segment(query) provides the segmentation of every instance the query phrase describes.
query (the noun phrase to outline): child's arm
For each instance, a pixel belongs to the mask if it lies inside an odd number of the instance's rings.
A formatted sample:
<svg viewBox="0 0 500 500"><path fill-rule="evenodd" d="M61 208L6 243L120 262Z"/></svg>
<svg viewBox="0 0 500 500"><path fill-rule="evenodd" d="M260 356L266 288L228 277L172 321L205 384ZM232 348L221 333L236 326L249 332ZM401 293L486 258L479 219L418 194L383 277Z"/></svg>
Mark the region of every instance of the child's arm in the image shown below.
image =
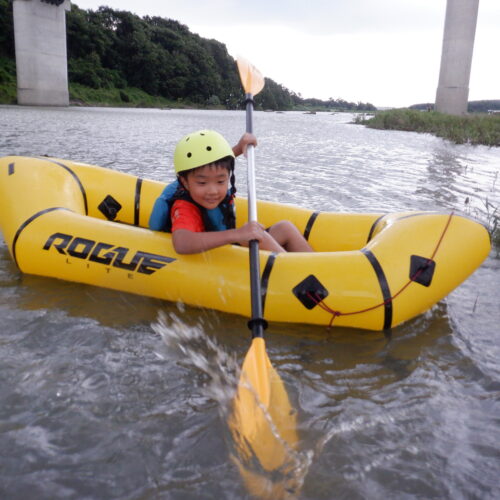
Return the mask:
<svg viewBox="0 0 500 500"><path fill-rule="evenodd" d="M248 246L248 242L252 240L258 240L261 249L277 252L283 252L284 250L263 228L260 224L251 221L240 228L222 231L208 232L196 232L185 229L179 229L173 232L172 237L172 242L177 253L182 254L190 254L199 253L228 244L238 243L244 246Z"/></svg>

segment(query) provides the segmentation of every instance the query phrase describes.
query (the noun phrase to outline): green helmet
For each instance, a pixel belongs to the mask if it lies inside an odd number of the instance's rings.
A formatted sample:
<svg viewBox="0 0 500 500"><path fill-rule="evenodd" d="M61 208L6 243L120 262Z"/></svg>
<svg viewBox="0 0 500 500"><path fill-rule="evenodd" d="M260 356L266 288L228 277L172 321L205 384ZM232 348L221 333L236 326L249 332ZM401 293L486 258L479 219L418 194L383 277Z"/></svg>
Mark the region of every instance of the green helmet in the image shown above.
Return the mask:
<svg viewBox="0 0 500 500"><path fill-rule="evenodd" d="M229 144L223 136L217 132L210 130L200 130L189 134L179 141L174 152L174 168L176 173L193 169L208 164L212 163L225 157L230 156L234 158L234 154Z"/></svg>

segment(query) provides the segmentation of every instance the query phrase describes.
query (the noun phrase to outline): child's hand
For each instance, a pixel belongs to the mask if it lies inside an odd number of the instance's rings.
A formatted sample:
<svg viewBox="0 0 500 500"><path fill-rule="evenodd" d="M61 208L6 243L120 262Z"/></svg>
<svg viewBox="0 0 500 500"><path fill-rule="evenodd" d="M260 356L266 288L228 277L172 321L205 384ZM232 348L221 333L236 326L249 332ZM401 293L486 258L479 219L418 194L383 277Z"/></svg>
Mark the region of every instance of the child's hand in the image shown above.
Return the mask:
<svg viewBox="0 0 500 500"><path fill-rule="evenodd" d="M236 237L235 243L238 243L244 246L248 246L249 241L256 240L260 243L265 239L267 234L263 226L257 222L251 222L247 223L241 227L235 230L234 234Z"/></svg>
<svg viewBox="0 0 500 500"><path fill-rule="evenodd" d="M257 146L257 140L254 135L249 133L245 133L240 139L237 144L233 148L233 152L236 157L242 154L246 154L247 147L250 145Z"/></svg>

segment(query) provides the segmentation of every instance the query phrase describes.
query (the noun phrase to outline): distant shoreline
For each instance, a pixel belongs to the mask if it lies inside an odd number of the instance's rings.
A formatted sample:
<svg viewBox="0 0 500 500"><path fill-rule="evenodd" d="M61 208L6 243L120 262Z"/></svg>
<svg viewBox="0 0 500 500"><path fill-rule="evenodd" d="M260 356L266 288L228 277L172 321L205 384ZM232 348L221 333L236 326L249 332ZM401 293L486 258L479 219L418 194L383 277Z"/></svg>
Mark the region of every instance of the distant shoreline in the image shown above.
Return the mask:
<svg viewBox="0 0 500 500"><path fill-rule="evenodd" d="M388 130L412 131L422 133L429 133L458 144L484 145L491 147L500 147L500 114L494 114L478 113L461 116L456 116L439 113L435 111L424 111L412 109L395 109L386 111L380 111L368 116L358 115L355 120L356 124L364 125L370 128Z"/></svg>

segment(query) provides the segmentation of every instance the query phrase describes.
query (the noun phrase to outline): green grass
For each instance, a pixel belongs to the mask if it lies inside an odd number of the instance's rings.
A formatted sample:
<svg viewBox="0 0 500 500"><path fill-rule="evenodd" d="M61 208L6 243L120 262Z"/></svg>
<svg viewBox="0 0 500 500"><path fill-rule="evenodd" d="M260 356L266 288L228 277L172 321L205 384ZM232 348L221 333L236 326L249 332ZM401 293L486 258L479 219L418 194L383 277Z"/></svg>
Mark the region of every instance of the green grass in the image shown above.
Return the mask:
<svg viewBox="0 0 500 500"><path fill-rule="evenodd" d="M431 112L406 109L396 109L386 111L377 112L373 117L367 118L362 115L356 117L355 123L377 129L411 131L423 133L430 133L458 144L468 143L474 145L479 144L500 147L500 115L475 114L462 116L454 116L431 111Z"/></svg>
<svg viewBox="0 0 500 500"><path fill-rule="evenodd" d="M165 108L186 108L201 107L186 100L181 100L173 101L160 97L152 96L139 89L131 87L127 87L123 89L112 88L108 89L96 89L78 84L69 83L69 89L70 105L91 106L134 107ZM15 73L15 63L11 60L0 57L0 104L17 104L17 85ZM211 109L218 109L222 106L206 106Z"/></svg>
<svg viewBox="0 0 500 500"><path fill-rule="evenodd" d="M181 107L185 103L179 102L171 101L161 97L152 96L139 89L131 87L127 87L123 89L112 88L108 89L96 89L77 84L69 83L70 102L72 105L93 106L133 107Z"/></svg>

